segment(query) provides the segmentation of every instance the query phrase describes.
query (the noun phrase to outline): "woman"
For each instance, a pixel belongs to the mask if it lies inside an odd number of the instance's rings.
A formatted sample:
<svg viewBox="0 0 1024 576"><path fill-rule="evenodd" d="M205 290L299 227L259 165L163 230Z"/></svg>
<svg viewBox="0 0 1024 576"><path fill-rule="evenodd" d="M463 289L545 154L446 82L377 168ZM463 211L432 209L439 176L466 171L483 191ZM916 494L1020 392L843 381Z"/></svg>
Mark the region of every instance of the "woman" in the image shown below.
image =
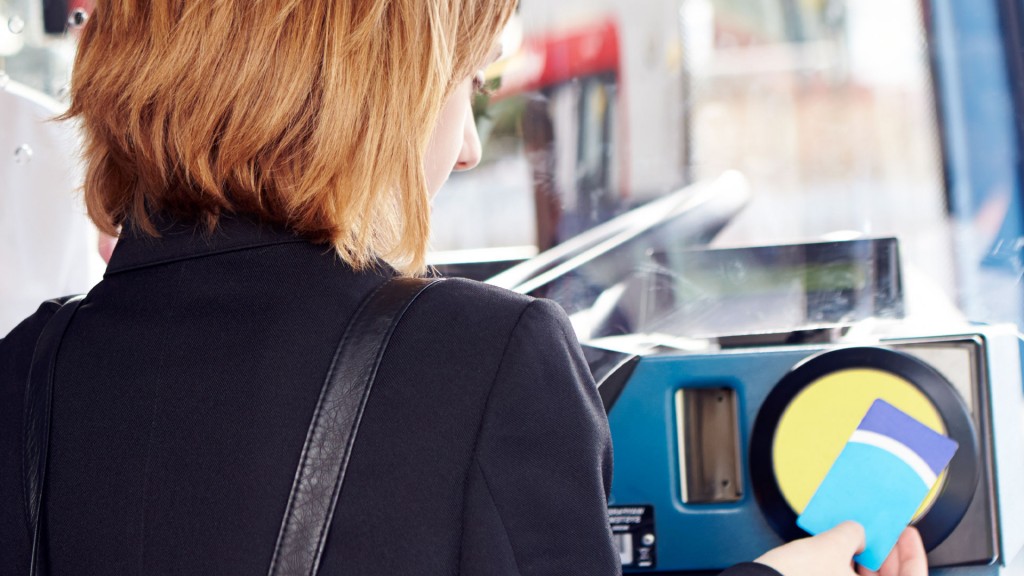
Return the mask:
<svg viewBox="0 0 1024 576"><path fill-rule="evenodd" d="M45 520L51 574L259 574L267 572L311 414L339 337L361 300L392 276L423 272L431 200L452 169L472 169L481 150L468 101L481 69L495 56L496 38L514 9L510 0L280 0L272 1L99 0L83 34L75 71L70 117L80 119L87 138L85 195L90 215L105 233L122 232L104 281L87 296L65 335L55 374ZM608 424L569 323L557 306L466 281L450 280L424 293L400 323L380 366L327 540L321 574L618 574L620 562L611 544L605 505L611 470ZM0 471L20 470L25 380L36 337L59 303L46 303L0 343ZM751 575L845 573L862 538L856 526L844 526L822 537L784 547L730 573ZM30 547L20 474L0 475L0 574L26 574Z"/></svg>

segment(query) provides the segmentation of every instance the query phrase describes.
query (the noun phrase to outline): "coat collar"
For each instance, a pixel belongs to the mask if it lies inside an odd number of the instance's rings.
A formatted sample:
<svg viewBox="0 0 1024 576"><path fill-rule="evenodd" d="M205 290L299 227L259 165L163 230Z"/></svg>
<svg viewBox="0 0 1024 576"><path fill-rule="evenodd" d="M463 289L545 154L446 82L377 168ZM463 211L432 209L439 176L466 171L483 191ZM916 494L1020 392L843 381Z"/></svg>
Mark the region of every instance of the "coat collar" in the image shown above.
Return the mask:
<svg viewBox="0 0 1024 576"><path fill-rule="evenodd" d="M309 243L309 241L289 231L272 227L241 216L225 215L220 218L217 228L211 232L203 225L192 222L184 222L165 217L156 217L152 219L160 234L159 238L137 231L129 223L124 226L125 231L119 239L107 268L106 276L141 268L201 257L288 243Z"/></svg>

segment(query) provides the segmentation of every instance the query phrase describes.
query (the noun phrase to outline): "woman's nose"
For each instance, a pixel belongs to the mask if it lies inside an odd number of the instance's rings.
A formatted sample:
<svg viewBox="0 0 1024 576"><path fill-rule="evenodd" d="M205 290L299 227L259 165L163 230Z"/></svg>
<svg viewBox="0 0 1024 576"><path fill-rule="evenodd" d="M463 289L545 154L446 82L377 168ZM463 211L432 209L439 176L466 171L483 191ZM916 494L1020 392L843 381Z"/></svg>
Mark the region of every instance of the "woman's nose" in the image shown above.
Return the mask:
<svg viewBox="0 0 1024 576"><path fill-rule="evenodd" d="M467 109L467 117L465 121L464 133L462 147L455 167L455 171L465 171L475 168L480 162L482 154L482 148L473 113L472 108Z"/></svg>

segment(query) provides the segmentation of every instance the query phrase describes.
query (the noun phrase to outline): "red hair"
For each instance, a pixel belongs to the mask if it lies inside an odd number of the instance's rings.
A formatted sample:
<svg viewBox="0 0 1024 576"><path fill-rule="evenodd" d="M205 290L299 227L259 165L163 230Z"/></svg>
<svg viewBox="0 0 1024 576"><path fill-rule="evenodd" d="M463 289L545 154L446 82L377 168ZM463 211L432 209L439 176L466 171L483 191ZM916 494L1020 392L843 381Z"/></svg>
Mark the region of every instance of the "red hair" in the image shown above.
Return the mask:
<svg viewBox="0 0 1024 576"><path fill-rule="evenodd" d="M214 226L222 213L241 213L287 228L314 241L333 244L342 258L356 268L368 267L378 256L407 274L423 271L429 235L429 202L422 162L438 114L454 87L480 67L514 10L514 0L281 0L273 1L98 0L84 29L74 69L69 117L80 120L85 136L85 200L92 220L108 235L129 223L155 236L149 215L160 212Z"/></svg>

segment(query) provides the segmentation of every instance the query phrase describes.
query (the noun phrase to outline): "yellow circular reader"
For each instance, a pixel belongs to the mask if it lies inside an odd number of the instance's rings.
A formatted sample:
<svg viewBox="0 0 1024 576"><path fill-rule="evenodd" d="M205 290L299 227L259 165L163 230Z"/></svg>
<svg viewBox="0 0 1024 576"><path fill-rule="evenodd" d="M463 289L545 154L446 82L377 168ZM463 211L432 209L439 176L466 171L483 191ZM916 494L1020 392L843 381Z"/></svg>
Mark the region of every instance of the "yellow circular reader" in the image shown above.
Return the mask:
<svg viewBox="0 0 1024 576"><path fill-rule="evenodd" d="M880 369L857 368L840 370L823 376L810 383L795 396L783 413L775 432L772 448L773 471L784 499L797 515L801 514L850 437L875 400L882 399L940 433L946 434L944 422L938 409L920 389L898 375ZM945 477L944 473L915 516L915 521L930 508L941 490Z"/></svg>
<svg viewBox="0 0 1024 576"><path fill-rule="evenodd" d="M933 550L958 526L974 497L979 482L979 459L977 438L970 413L952 384L931 366L905 353L880 347L852 347L825 351L805 358L778 381L760 406L751 434L749 460L754 493L764 517L780 536L789 541L807 535L795 523L874 401L882 399L958 443L958 451L914 519L927 549Z"/></svg>

